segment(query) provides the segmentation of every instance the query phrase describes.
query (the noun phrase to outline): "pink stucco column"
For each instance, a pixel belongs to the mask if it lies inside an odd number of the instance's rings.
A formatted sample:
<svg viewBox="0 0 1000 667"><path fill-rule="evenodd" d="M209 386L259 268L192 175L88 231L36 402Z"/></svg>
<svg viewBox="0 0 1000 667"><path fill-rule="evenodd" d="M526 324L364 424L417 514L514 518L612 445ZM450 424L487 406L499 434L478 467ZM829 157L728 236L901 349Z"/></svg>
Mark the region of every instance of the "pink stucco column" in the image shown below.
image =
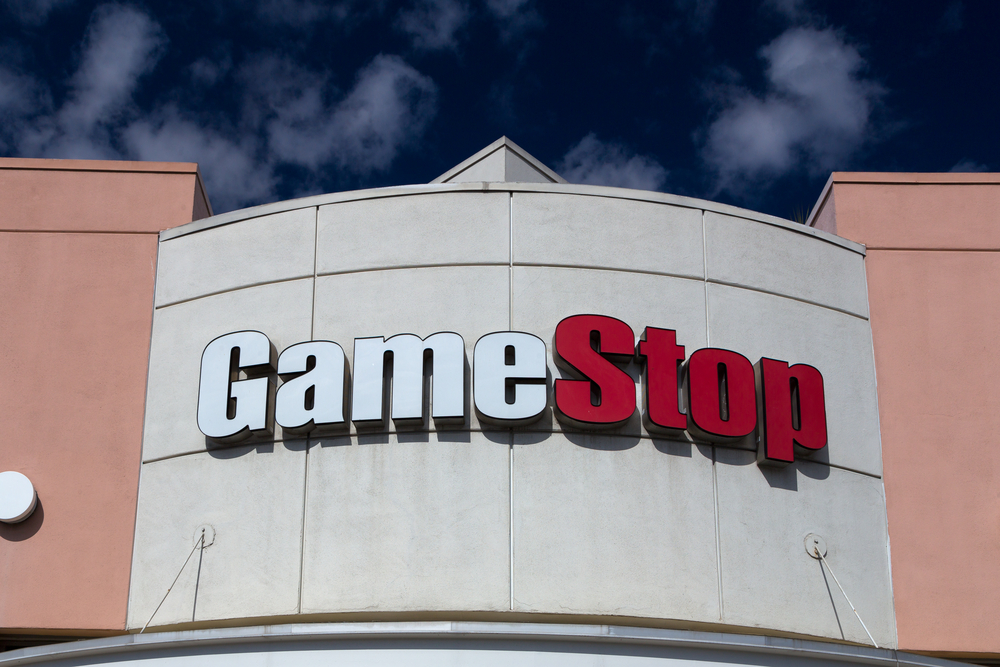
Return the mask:
<svg viewBox="0 0 1000 667"><path fill-rule="evenodd" d="M124 630L125 624L139 467L158 232L208 215L210 210L195 164L0 159L0 448L0 469L25 473L36 487L40 505L24 523L0 525L0 632L107 633Z"/></svg>
<svg viewBox="0 0 1000 667"><path fill-rule="evenodd" d="M1000 652L1000 578L997 574L1000 550L1000 394L995 387L1000 368L1000 174L903 174L833 173L811 222L817 227L867 245L866 267L877 379L892 566L892 576L900 649L954 656Z"/></svg>

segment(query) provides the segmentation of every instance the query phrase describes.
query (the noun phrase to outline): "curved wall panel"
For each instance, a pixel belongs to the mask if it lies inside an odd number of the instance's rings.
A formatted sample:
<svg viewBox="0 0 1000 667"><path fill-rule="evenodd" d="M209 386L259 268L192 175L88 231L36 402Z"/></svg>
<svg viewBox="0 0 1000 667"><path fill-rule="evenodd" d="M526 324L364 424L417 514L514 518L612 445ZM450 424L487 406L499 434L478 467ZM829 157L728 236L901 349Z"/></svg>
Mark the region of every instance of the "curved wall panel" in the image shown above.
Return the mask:
<svg viewBox="0 0 1000 667"><path fill-rule="evenodd" d="M803 548L806 533L820 533L829 547L826 556L879 645L895 645L871 339L861 247L821 233L729 207L651 193L567 185L431 185L326 196L228 214L161 235L129 617L130 628L146 624L206 524L216 533L211 547L196 549L151 627L224 620L401 616L625 619L663 626L728 626L862 642L869 638L827 573ZM710 346L816 366L825 376L829 445L813 457L776 470L757 467L751 441L730 446L650 437L637 411L624 425L599 434L566 428L552 414L552 382L566 375L552 361L552 338L560 319L585 312L622 319L638 337L646 326L673 329L688 353ZM354 338L454 331L466 344L466 423L444 428L427 419L423 429L386 428L307 438L275 432L273 440L225 447L209 444L197 428L200 353L218 335L245 329L265 332L278 350L309 339L338 341L352 369ZM548 407L539 422L511 429L482 425L471 406L472 347L484 334L511 329L535 334L548 344ZM628 365L641 404L640 367Z"/></svg>

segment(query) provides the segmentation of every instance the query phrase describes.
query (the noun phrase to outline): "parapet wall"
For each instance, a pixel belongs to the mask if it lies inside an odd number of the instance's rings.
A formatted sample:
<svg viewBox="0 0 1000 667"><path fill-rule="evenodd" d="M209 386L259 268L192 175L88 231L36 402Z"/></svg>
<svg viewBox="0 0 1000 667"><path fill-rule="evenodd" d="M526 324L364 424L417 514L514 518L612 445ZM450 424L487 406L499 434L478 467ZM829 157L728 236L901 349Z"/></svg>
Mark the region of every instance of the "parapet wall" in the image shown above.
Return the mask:
<svg viewBox="0 0 1000 667"><path fill-rule="evenodd" d="M226 214L163 233L160 240L128 625L143 627L206 526L213 543L195 554L149 627L250 622L254 619L501 617L624 619L660 626L744 628L866 643L870 641L839 591L803 546L806 534L820 534L827 545L826 557L879 645L895 646L875 379L862 247L836 237L730 207L665 195L587 186L479 183L420 186L322 196ZM552 335L561 319L586 312L619 318L639 336L646 326L672 329L688 354L706 346L815 366L824 376L829 445L781 469L759 467L752 440L730 446L652 436L641 422L641 368L635 360L624 368L635 380L639 408L623 426L600 433L566 427L552 415L552 400L539 421L512 429L479 422L469 387L475 342L492 331L524 331L547 343L547 392L566 373L552 362ZM353 340L361 337L457 332L466 345L465 423L456 426L397 429L391 419L381 428L308 438L284 434L277 425L272 439L223 447L206 440L196 422L201 355L210 340L236 330L262 331L279 352L300 341L329 340L341 344L353 369Z"/></svg>

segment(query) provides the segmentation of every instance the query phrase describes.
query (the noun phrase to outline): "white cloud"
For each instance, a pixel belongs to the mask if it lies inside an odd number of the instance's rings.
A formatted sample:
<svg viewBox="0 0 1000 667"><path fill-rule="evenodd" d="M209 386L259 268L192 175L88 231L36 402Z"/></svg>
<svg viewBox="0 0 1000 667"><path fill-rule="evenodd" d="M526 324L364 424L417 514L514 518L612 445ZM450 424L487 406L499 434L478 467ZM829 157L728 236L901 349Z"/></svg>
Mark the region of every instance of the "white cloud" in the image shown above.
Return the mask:
<svg viewBox="0 0 1000 667"><path fill-rule="evenodd" d="M235 141L183 116L176 108L170 107L158 113L154 119L134 122L123 131L123 138L130 155L140 160L198 162L214 207L219 212L249 204L267 201L274 195L276 183L273 166L260 157L260 148L252 135Z"/></svg>
<svg viewBox="0 0 1000 667"><path fill-rule="evenodd" d="M788 30L760 51L767 64L766 73L769 88L762 96L734 87L724 97L724 109L707 129L701 156L715 172L719 189L738 189L754 181L782 175L803 163L810 174L817 174L846 166L852 155L874 137L872 111L884 91L879 85L863 76L865 64L858 51L833 30L796 27Z"/></svg>
<svg viewBox="0 0 1000 667"><path fill-rule="evenodd" d="M331 72L310 70L289 57L265 54L252 57L234 70L230 54L223 49L190 65L189 79L204 90L225 77L236 85L236 112L223 117L183 106L191 89L168 91L165 97L174 102L140 111L133 100L143 77L154 68L167 42L159 25L140 9L110 3L95 10L82 43L78 67L66 82L68 91L61 105L52 105L48 89L37 79L0 64L0 150L25 156L199 162L217 211L272 200L290 167L295 174L297 193L315 187L321 169L360 176L389 168L400 152L418 141L436 112L437 88L433 81L396 56L378 55L357 72L353 86L346 93L334 87Z"/></svg>
<svg viewBox="0 0 1000 667"><path fill-rule="evenodd" d="M396 56L379 55L359 73L355 87L337 107L331 120L338 137L335 148L337 162L343 167L357 173L387 169L400 150L418 139L436 113L437 99L437 87L429 77L423 75Z"/></svg>
<svg viewBox="0 0 1000 667"><path fill-rule="evenodd" d="M232 58L228 51L225 51L215 58L202 57L190 65L189 70L192 82L199 86L210 87L220 82L232 69Z"/></svg>
<svg viewBox="0 0 1000 667"><path fill-rule="evenodd" d="M238 69L237 78L243 90L243 122L255 128L266 124L304 129L319 123L329 110L325 100L328 93L332 95L328 74L311 71L287 56L266 53L252 56ZM305 149L323 150L315 146Z"/></svg>
<svg viewBox="0 0 1000 667"><path fill-rule="evenodd" d="M22 74L4 67L0 66L0 115L18 117L41 111L40 106L48 101L47 92L40 82L32 76Z"/></svg>
<svg viewBox="0 0 1000 667"><path fill-rule="evenodd" d="M495 15L502 18L510 18L518 14L528 10L531 0L486 0L487 9Z"/></svg>
<svg viewBox="0 0 1000 667"><path fill-rule="evenodd" d="M790 21L801 21L809 17L810 13L805 0L764 0L763 6Z"/></svg>
<svg viewBox="0 0 1000 667"><path fill-rule="evenodd" d="M260 0L256 5L258 16L272 24L284 24L296 27L303 27L329 17L333 9L325 3L308 0Z"/></svg>
<svg viewBox="0 0 1000 667"><path fill-rule="evenodd" d="M0 151L6 154L14 153L21 137L29 125L31 117L48 111L52 105L48 89L38 80L32 76L19 73L0 65Z"/></svg>
<svg viewBox="0 0 1000 667"><path fill-rule="evenodd" d="M133 122L121 134L128 154L142 160L198 161L217 212L269 200L275 195L281 166L301 167L314 172L330 164L347 173L364 174L388 168L401 150L419 138L435 112L436 85L396 56L378 56L358 73L354 88L338 98L327 74L310 71L287 57L268 54L255 56L241 68L237 78L244 88L241 117L216 130L202 120L171 106L154 114L152 119ZM308 174L298 190L310 189Z"/></svg>
<svg viewBox="0 0 1000 667"><path fill-rule="evenodd" d="M457 32L468 21L470 14L469 6L460 0L415 0L413 6L400 12L396 22L397 27L412 38L415 48L426 51L445 50L454 50L457 46Z"/></svg>
<svg viewBox="0 0 1000 667"><path fill-rule="evenodd" d="M284 26L300 30L306 30L324 21L331 20L350 27L372 16L382 14L385 8L386 0L256 0L253 7L259 19L271 26ZM231 2L230 10L236 12L245 12L247 2Z"/></svg>
<svg viewBox="0 0 1000 667"><path fill-rule="evenodd" d="M74 93L71 99L60 111L60 115L67 124L88 127L103 121L129 101L140 76L150 71L158 59L165 39L158 24L145 14L133 8L122 6L106 5L96 9L86 36L82 61L71 82Z"/></svg>
<svg viewBox="0 0 1000 667"><path fill-rule="evenodd" d="M80 158L114 158L117 154L111 143L111 129L126 115L140 77L152 70L161 53L166 40L158 24L143 12L127 6L104 5L95 9L85 38L80 64L70 81L70 96L54 115L39 120L36 128L22 137L21 152L49 157Z"/></svg>
<svg viewBox="0 0 1000 667"><path fill-rule="evenodd" d="M601 141L591 132L569 150L557 166L557 172L570 182L575 183L621 187L645 190L657 190L663 187L667 177L667 171L653 158L634 154L620 144Z"/></svg>
<svg viewBox="0 0 1000 667"><path fill-rule="evenodd" d="M73 0L3 0L8 10L24 24L31 26L39 26L45 23L50 13L60 7L70 4Z"/></svg>
<svg viewBox="0 0 1000 667"><path fill-rule="evenodd" d="M420 73L397 56L378 55L358 73L354 87L336 105L328 106L323 103L323 81L316 79L300 78L297 90L283 93L281 104L273 105L274 115L266 124L271 150L280 161L312 168L331 162L347 172L364 174L388 168L400 151L418 139L436 112L437 87L430 78Z"/></svg>
<svg viewBox="0 0 1000 667"><path fill-rule="evenodd" d="M989 172L991 171L988 165L968 159L962 159L948 170L949 172L956 173L976 173Z"/></svg>
<svg viewBox="0 0 1000 667"><path fill-rule="evenodd" d="M540 15L533 5L533 0L486 0L486 8L498 22L502 39L508 42L523 37L528 31L542 27L544 23Z"/></svg>

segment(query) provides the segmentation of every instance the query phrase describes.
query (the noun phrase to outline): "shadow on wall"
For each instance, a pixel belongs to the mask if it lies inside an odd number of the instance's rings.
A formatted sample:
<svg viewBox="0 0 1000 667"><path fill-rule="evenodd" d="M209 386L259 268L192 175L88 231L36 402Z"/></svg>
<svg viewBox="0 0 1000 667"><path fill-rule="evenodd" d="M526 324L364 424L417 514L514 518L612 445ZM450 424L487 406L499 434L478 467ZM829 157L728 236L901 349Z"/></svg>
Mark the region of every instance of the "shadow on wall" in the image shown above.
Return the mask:
<svg viewBox="0 0 1000 667"><path fill-rule="evenodd" d="M13 524L0 523L0 538L10 542L18 542L26 540L35 535L40 529L44 520L44 511L41 497L38 497L35 509L28 518L21 522Z"/></svg>
<svg viewBox="0 0 1000 667"><path fill-rule="evenodd" d="M599 452L620 452L632 449L645 439L650 441L655 449L665 455L691 459L696 449L700 455L719 465L734 466L754 465L772 488L798 491L797 478L799 473L811 479L822 480L830 476L829 465L819 457L808 460L799 459L783 467L757 466L756 451L741 441L730 446L677 439L651 438L617 432L597 433L573 430L567 426L561 431L554 431L551 407L531 430L514 428L483 428L482 435L491 443L510 446L516 433L519 445L529 446L543 443L558 434L577 446ZM423 430L407 430L387 431L387 422L382 430L362 430L353 434L348 432L311 434L284 440L245 441L234 445L221 445L205 438L206 450L211 457L221 460L231 460L250 453L269 454L279 444L292 451L301 451L314 446L325 447L364 446L390 443L393 435L398 443L430 443L432 433L439 442L472 443L468 422L454 429L430 431L426 422ZM25 539L36 532L41 520L40 502L39 508L25 524L31 523L36 526L30 534L17 526L0 526L0 536L12 540ZM25 537L7 537L20 531Z"/></svg>
<svg viewBox="0 0 1000 667"><path fill-rule="evenodd" d="M783 467L757 466L760 473L771 487L794 491L797 491L797 475L800 473L812 479L822 480L828 478L830 474L829 465L817 460L797 460ZM714 454L716 463L721 465L740 466L756 464L756 450L735 449L716 445Z"/></svg>

